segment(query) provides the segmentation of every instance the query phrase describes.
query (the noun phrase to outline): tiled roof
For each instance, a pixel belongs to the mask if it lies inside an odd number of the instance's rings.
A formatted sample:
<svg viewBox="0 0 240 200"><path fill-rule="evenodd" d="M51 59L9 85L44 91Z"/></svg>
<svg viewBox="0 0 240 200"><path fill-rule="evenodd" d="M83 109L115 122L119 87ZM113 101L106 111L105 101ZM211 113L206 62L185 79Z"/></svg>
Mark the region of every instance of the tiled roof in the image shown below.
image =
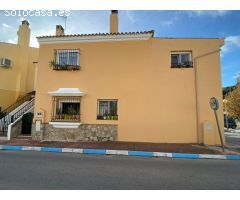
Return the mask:
<svg viewBox="0 0 240 200"><path fill-rule="evenodd" d="M110 33L103 33L87 34L77 34L63 35L59 36L53 35L41 36L37 37L38 39L47 38L61 38L65 37L63 38L70 37L81 37L98 36L112 36L116 35L114 36L121 35L119 36L124 35L137 35L152 34L152 38L154 36L154 32L152 29L151 31L147 31L135 32L126 32Z"/></svg>

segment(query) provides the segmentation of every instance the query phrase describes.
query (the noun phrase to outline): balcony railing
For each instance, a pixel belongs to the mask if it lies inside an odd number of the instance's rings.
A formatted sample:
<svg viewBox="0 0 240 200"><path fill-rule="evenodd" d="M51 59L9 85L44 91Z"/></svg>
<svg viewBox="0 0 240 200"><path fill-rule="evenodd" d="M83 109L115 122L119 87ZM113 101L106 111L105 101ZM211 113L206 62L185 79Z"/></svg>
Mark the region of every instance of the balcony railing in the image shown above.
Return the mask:
<svg viewBox="0 0 240 200"><path fill-rule="evenodd" d="M59 122L57 121L62 122L80 122L80 114L76 115L64 114L57 114L52 117L52 121Z"/></svg>
<svg viewBox="0 0 240 200"><path fill-rule="evenodd" d="M64 65L56 64L53 66L53 70L62 70L73 71L81 69L80 68L80 66L78 65Z"/></svg>

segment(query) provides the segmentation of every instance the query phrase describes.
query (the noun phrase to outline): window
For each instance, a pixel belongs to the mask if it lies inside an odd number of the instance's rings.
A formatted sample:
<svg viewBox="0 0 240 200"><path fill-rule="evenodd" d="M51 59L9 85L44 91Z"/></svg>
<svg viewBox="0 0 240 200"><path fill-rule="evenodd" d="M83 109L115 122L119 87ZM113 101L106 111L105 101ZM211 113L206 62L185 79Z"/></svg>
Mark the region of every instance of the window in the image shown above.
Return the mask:
<svg viewBox="0 0 240 200"><path fill-rule="evenodd" d="M80 121L80 97L53 97L53 101L52 116L52 121Z"/></svg>
<svg viewBox="0 0 240 200"><path fill-rule="evenodd" d="M174 68L188 68L193 66L192 63L192 57L191 52L172 52L171 55L171 67Z"/></svg>
<svg viewBox="0 0 240 200"><path fill-rule="evenodd" d="M97 119L110 120L116 120L118 119L117 108L118 101L116 100L98 100L98 112Z"/></svg>
<svg viewBox="0 0 240 200"><path fill-rule="evenodd" d="M55 70L78 70L79 68L79 59L80 55L79 50L73 50L75 49L69 50L64 50L60 49L62 50L55 50Z"/></svg>

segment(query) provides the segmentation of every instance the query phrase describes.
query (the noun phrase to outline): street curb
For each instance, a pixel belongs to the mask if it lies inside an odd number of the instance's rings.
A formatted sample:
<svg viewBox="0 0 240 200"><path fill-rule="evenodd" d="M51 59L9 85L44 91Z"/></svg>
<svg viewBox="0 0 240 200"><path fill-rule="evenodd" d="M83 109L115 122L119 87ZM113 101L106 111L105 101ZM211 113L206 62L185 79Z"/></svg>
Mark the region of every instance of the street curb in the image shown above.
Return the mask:
<svg viewBox="0 0 240 200"><path fill-rule="evenodd" d="M142 151L124 150L118 150L98 149L91 149L85 148L87 149L73 148L62 148L44 147L24 146L18 146L0 145L0 150L4 150L23 151L33 151L48 152L65 153L69 153L90 154L111 155L124 155L133 156L154 157L165 157L174 158L195 159L212 159L233 160L240 160L240 155L224 155L204 154L199 154L179 153L155 152Z"/></svg>

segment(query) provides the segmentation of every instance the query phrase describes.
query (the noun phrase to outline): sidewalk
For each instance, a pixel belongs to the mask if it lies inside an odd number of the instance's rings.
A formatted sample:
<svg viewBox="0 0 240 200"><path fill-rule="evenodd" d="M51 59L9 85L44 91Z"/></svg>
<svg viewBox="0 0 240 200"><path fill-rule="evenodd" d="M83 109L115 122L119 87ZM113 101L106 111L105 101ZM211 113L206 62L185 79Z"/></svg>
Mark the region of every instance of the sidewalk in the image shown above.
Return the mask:
<svg viewBox="0 0 240 200"><path fill-rule="evenodd" d="M164 143L151 143L129 142L109 142L111 141L105 142L66 142L34 141L29 138L27 139L13 139L10 141L6 141L0 140L0 145L17 146L27 146L44 147L65 148L69 148L92 149L98 149L121 150L139 151L154 152L166 152L197 154L223 154L227 154L222 152L221 152L220 148L213 149L206 146L199 145L195 144L186 144Z"/></svg>
<svg viewBox="0 0 240 200"><path fill-rule="evenodd" d="M240 153L240 130L239 128L237 129L225 129L225 134L226 146L230 149L236 151Z"/></svg>

